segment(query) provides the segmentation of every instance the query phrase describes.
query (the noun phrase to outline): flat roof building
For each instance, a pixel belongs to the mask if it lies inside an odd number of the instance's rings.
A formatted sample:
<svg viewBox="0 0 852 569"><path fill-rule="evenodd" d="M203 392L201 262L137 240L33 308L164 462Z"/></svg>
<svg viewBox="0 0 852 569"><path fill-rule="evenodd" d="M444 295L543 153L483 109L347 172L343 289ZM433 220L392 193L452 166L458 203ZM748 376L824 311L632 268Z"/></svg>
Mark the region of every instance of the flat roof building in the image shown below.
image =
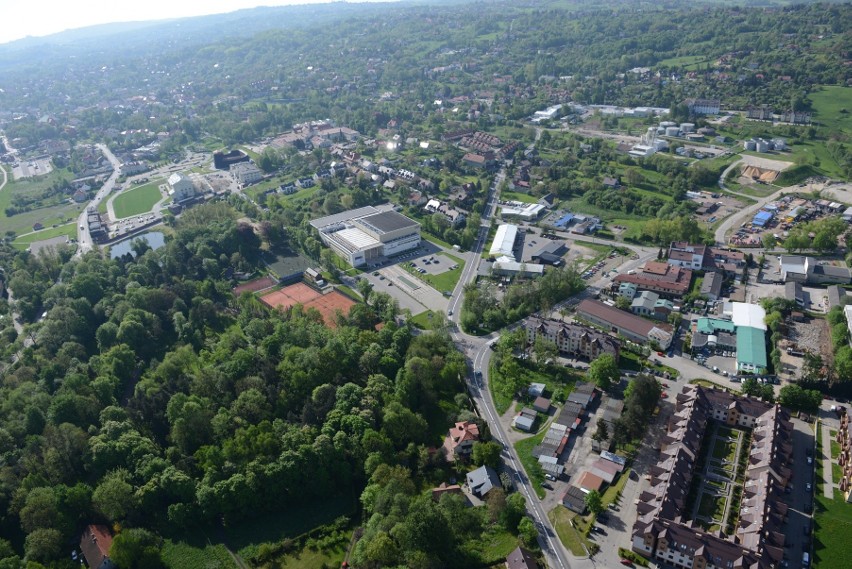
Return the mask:
<svg viewBox="0 0 852 569"><path fill-rule="evenodd" d="M391 257L420 246L420 224L395 211L380 211L372 207L365 207L313 220L310 224L318 230L324 243L355 267L380 261L384 257Z"/></svg>

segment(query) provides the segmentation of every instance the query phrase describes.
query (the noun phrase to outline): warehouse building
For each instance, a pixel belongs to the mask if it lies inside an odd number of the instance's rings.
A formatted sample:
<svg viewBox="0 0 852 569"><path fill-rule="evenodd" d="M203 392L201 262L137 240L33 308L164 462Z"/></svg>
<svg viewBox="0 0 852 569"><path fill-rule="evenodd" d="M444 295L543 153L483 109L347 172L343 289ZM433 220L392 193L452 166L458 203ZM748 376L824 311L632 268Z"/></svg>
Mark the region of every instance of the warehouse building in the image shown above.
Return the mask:
<svg viewBox="0 0 852 569"><path fill-rule="evenodd" d="M393 210L383 211L369 206L320 218L311 222L312 226L319 231L322 241L354 267L379 263L389 258L420 246L420 224Z"/></svg>
<svg viewBox="0 0 852 569"><path fill-rule="evenodd" d="M503 224L498 227L490 249L490 255L496 257L505 256L514 258L514 247L518 234L518 226L510 224Z"/></svg>

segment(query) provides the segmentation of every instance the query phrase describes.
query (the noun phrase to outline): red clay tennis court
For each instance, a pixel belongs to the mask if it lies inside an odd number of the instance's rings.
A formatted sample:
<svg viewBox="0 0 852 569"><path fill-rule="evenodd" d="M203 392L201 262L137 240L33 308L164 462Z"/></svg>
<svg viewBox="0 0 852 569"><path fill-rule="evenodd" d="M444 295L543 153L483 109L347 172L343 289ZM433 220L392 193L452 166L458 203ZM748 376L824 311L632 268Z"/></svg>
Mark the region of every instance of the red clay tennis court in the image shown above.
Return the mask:
<svg viewBox="0 0 852 569"><path fill-rule="evenodd" d="M267 276L247 282L236 287L231 291L237 296L241 295L244 292L254 293L274 286L278 282L274 279Z"/></svg>
<svg viewBox="0 0 852 569"><path fill-rule="evenodd" d="M348 315L350 309L356 302L336 290L326 294L321 293L303 283L298 283L261 296L261 300L272 308L288 308L300 303L305 309L314 308L320 313L327 326L333 326L335 310L340 310L344 315Z"/></svg>

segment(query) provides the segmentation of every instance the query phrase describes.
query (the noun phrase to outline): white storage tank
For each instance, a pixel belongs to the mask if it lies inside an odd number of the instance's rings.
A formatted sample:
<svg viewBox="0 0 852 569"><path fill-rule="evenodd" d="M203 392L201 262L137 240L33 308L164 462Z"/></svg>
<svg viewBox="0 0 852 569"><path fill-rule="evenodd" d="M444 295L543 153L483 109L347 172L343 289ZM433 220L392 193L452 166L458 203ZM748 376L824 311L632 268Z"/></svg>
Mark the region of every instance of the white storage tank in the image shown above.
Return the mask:
<svg viewBox="0 0 852 569"><path fill-rule="evenodd" d="M758 152L766 152L769 150L769 146L768 142L762 139L760 139L755 142L755 150Z"/></svg>
<svg viewBox="0 0 852 569"><path fill-rule="evenodd" d="M660 123L660 127L665 128L671 127L673 126L677 126L677 123L670 121L663 121L661 122Z"/></svg>
<svg viewBox="0 0 852 569"><path fill-rule="evenodd" d="M675 126L668 126L670 127L666 127L665 132L666 136L674 137L678 136L680 131L679 127Z"/></svg>
<svg viewBox="0 0 852 569"><path fill-rule="evenodd" d="M756 148L756 142L753 140L745 140L743 144L744 149L750 151L754 151Z"/></svg>
<svg viewBox="0 0 852 569"><path fill-rule="evenodd" d="M680 125L680 129L684 134L693 132L695 130L695 126L694 123L681 123Z"/></svg>

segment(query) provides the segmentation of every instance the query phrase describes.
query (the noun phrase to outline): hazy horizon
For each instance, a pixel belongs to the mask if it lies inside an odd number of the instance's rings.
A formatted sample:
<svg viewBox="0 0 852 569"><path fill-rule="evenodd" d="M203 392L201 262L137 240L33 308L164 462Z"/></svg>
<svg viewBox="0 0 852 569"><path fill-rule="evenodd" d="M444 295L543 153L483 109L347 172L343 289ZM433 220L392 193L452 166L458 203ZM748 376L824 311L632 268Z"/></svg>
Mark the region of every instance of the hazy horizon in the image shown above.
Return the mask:
<svg viewBox="0 0 852 569"><path fill-rule="evenodd" d="M104 24L149 21L227 13L243 9L267 6L326 4L342 0L183 0L179 2L163 0L151 0L144 2L118 0L93 6L82 3L66 2L58 3L54 0L32 0L28 2L17 2L4 8L4 14L7 25L0 27L0 45L29 37L42 37L70 30ZM355 0L355 2L386 1L390 0Z"/></svg>

